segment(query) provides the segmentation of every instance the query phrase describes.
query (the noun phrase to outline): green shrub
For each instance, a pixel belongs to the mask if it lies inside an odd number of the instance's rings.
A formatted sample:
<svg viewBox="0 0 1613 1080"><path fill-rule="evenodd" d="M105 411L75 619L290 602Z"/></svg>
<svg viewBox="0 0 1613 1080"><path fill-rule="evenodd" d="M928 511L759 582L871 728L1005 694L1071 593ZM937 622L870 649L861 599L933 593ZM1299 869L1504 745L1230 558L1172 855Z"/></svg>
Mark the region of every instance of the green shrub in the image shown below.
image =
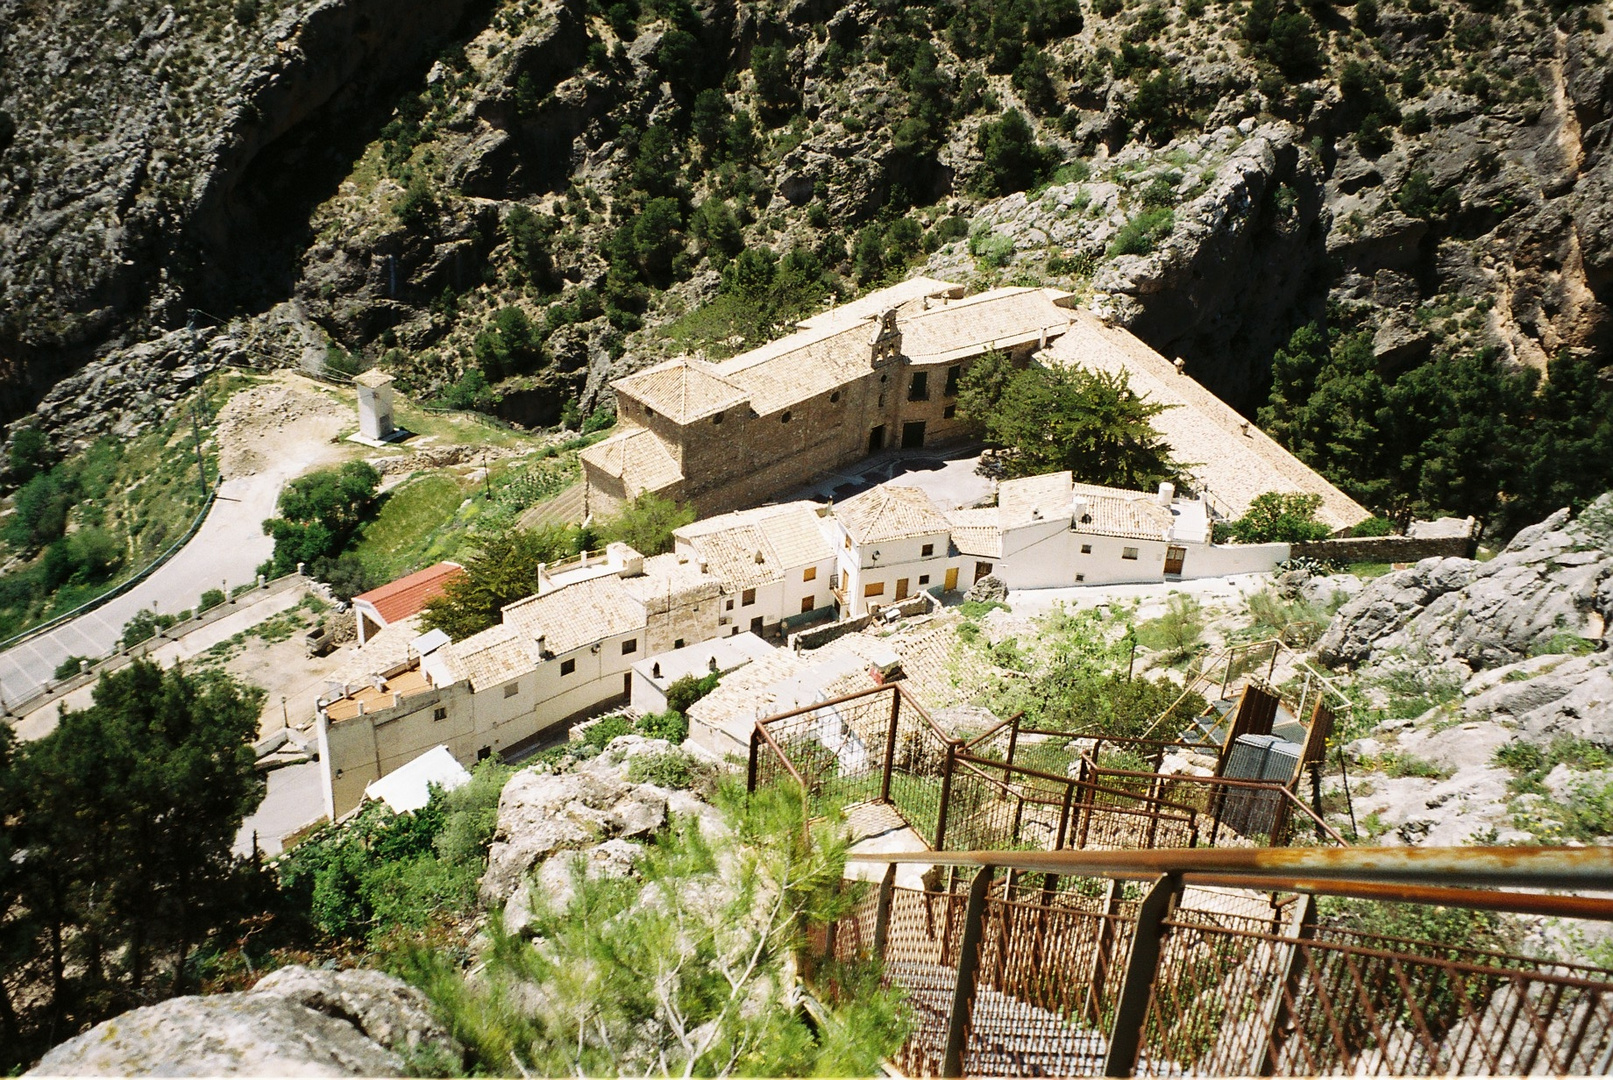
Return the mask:
<svg viewBox="0 0 1613 1080"><path fill-rule="evenodd" d="M979 619L993 610L1011 611L1010 605L997 601L983 601L965 600L958 607L959 613L966 619Z"/></svg>
<svg viewBox="0 0 1613 1080"><path fill-rule="evenodd" d="M701 779L700 772L689 757L682 752L673 752L642 756L632 760L629 770L629 779L635 783L645 783L676 790L687 790L695 786Z"/></svg>
<svg viewBox="0 0 1613 1080"><path fill-rule="evenodd" d="M1363 538L1373 538L1393 535L1395 531L1395 524L1393 520L1382 516L1373 516L1355 525L1349 532L1350 537Z"/></svg>
<svg viewBox="0 0 1613 1080"><path fill-rule="evenodd" d="M228 598L221 589L209 589L202 592L196 607L197 612L205 612L226 602Z"/></svg>
<svg viewBox="0 0 1613 1080"><path fill-rule="evenodd" d="M681 743L688 737L689 727L688 721L682 712L672 709L659 713L648 714L641 718L635 726L637 731L649 738L664 739L676 745Z"/></svg>
<svg viewBox="0 0 1613 1080"><path fill-rule="evenodd" d="M63 660L54 671L54 678L58 680L66 680L81 673L81 664L86 658L75 655L70 655Z"/></svg>
<svg viewBox="0 0 1613 1080"><path fill-rule="evenodd" d="M1201 604L1193 597L1180 593L1169 596L1166 613L1139 625L1136 629L1137 641L1146 647L1164 653L1169 661L1175 661L1186 657L1199 646L1206 626L1206 622Z"/></svg>
<svg viewBox="0 0 1613 1080"><path fill-rule="evenodd" d="M667 705L670 710L680 713L686 713L693 704L714 690L719 683L720 673L712 672L699 678L693 675L683 676L669 685L666 694Z"/></svg>
<svg viewBox="0 0 1613 1080"><path fill-rule="evenodd" d="M1118 230L1108 249L1109 255L1144 255L1154 251L1159 242L1174 229L1174 210L1162 207L1153 209L1146 209L1131 219Z"/></svg>
<svg viewBox="0 0 1613 1080"><path fill-rule="evenodd" d="M156 636L158 632L173 626L177 621L174 616L142 609L126 622L121 632L120 641L125 648L131 648Z"/></svg>
<svg viewBox="0 0 1613 1080"><path fill-rule="evenodd" d="M1254 497L1242 517L1224 525L1226 537L1236 543L1250 544L1267 543L1293 543L1324 540L1331 536L1331 528L1315 519L1315 515L1321 504L1321 496L1309 493L1266 492Z"/></svg>
<svg viewBox="0 0 1613 1080"><path fill-rule="evenodd" d="M632 734L634 729L632 721L628 717L621 715L611 715L596 722L584 732L579 744L601 751L613 740L622 735Z"/></svg>

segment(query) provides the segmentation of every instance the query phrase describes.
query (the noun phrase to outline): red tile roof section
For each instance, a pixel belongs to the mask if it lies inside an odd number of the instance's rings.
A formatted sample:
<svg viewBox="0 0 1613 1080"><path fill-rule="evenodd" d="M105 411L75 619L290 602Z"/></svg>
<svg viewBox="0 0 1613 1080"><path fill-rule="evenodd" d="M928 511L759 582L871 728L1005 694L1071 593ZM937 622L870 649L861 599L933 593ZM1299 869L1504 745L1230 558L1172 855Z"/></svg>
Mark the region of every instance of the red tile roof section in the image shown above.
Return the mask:
<svg viewBox="0 0 1613 1080"><path fill-rule="evenodd" d="M354 597L355 602L364 601L373 606L385 622L390 624L418 613L433 599L443 594L447 583L465 572L459 564L445 561Z"/></svg>

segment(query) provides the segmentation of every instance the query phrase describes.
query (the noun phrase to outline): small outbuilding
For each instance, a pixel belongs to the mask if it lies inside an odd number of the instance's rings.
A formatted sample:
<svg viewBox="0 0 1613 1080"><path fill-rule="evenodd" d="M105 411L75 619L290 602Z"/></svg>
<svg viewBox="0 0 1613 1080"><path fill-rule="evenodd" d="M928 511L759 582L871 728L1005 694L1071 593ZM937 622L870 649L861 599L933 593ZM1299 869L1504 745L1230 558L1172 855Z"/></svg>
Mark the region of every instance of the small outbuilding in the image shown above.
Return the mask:
<svg viewBox="0 0 1613 1080"><path fill-rule="evenodd" d="M445 561L353 597L353 605L359 646L364 646L369 636L386 627L420 613L430 601L444 594L447 584L465 572L460 564Z"/></svg>
<svg viewBox="0 0 1613 1080"><path fill-rule="evenodd" d="M383 441L390 439L395 433L393 402L393 377L377 369L372 369L356 376L353 380L358 392L359 435L364 439Z"/></svg>

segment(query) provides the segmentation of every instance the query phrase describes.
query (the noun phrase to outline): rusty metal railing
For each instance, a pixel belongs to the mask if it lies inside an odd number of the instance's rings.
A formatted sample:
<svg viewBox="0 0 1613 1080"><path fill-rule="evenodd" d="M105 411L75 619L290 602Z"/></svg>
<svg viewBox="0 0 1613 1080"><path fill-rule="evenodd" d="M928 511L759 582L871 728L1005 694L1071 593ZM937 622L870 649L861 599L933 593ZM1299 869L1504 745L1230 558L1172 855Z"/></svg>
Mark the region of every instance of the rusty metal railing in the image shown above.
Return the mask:
<svg viewBox="0 0 1613 1080"><path fill-rule="evenodd" d="M904 988L912 1017L911 1035L893 1063L914 1075L1238 1075L1387 1073L1404 1075L1605 1074L1613 1063L1613 970L1491 949L1464 938L1438 941L1395 935L1376 923L1398 910L1482 910L1561 918L1613 920L1613 849L1305 849L963 852L852 856L855 861L887 864L881 886L819 943L840 960L878 959L886 982ZM949 865L955 874L944 887L900 888L894 882L903 863ZM1330 897L1373 906L1371 926L1350 926L1324 903Z"/></svg>
<svg viewBox="0 0 1613 1080"><path fill-rule="evenodd" d="M1158 766L1165 753L1211 750L1208 744L1166 743L1143 739L1088 737L1020 728L1018 716L971 741L951 736L896 682L792 710L757 722L752 733L747 778L749 791L786 777L800 785L811 815L856 802L886 802L933 849L1189 848L1203 846L1274 846L1300 842L1343 844L1343 837L1281 782L1147 772L1107 763L1106 750L1123 749L1127 761ZM1015 763L1016 753L1029 754L1021 736L1079 740L1079 748L1049 759L1062 773Z"/></svg>

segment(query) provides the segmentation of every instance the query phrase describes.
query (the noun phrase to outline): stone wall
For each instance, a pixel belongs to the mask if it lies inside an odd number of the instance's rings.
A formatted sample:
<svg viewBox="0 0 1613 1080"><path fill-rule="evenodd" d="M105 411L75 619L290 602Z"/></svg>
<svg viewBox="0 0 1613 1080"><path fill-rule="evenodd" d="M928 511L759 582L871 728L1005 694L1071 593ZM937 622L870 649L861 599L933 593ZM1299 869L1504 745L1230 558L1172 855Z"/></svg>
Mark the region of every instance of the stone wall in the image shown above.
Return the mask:
<svg viewBox="0 0 1613 1080"><path fill-rule="evenodd" d="M1370 562L1412 563L1428 557L1453 557L1472 558L1477 545L1476 531L1465 535L1425 538L1398 536L1363 538L1343 538L1291 544L1290 558L1325 559L1341 563Z"/></svg>

